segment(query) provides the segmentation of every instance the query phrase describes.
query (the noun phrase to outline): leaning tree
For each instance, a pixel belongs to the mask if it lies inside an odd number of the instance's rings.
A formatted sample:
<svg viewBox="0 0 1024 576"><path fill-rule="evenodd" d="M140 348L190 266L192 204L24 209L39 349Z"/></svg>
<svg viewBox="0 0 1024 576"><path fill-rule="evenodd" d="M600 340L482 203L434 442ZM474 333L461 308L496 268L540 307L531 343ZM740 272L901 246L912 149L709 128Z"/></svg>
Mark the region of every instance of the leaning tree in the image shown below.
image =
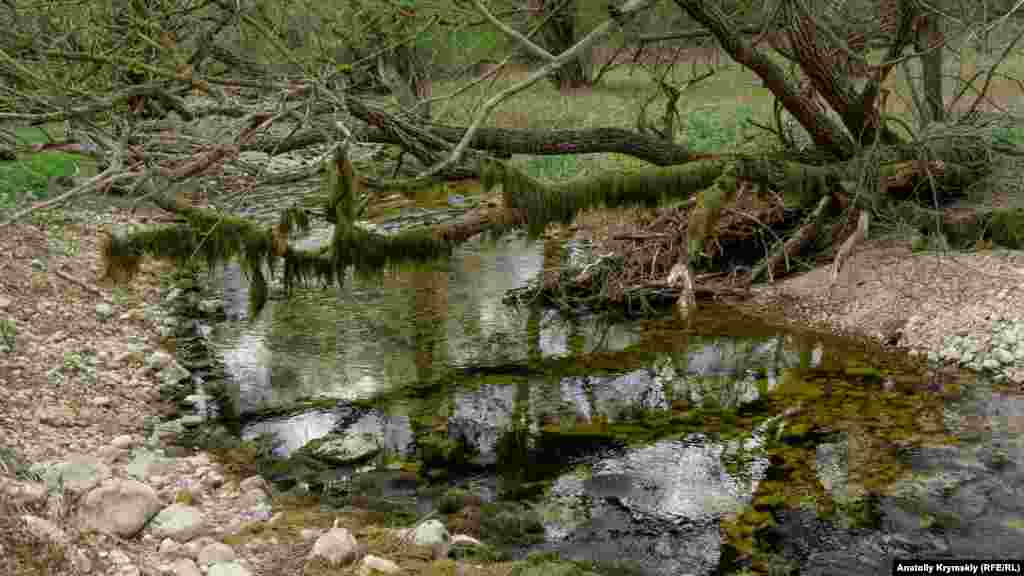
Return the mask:
<svg viewBox="0 0 1024 576"><path fill-rule="evenodd" d="M352 0L324 10L309 2L307 23L270 3L177 0L160 3L133 2L148 18L114 18L110 10L57 16L46 22L53 34L18 33L0 42L0 73L10 83L0 96L0 121L36 124L74 120L88 138L37 145L93 155L105 169L58 197L15 214L4 223L88 190L118 190L150 200L179 216L179 224L111 235L104 250L110 276L128 278L142 257L243 261L251 274L257 306L267 295L265 272L283 268L285 287L312 280L339 281L349 267L369 273L397 263L443 257L454 245L488 229L524 225L536 236L552 222L569 222L591 207L662 206L666 209L649 227L623 240L645 246L556 281L573 285L580 293L604 293L613 270L647 270L640 274L618 273L631 288L673 297L685 309L693 306L698 295L724 289L709 280L730 269L733 288L785 274L799 254L811 250L833 258L836 272L879 214L896 213L916 227L953 238L988 239L1016 247L1024 238L1019 210L941 212L940 208L986 174L994 152L1016 152L977 126L998 61L943 94L942 57L950 43L1006 23L1012 9L990 24L957 28L942 7L913 0L833 0L823 7L803 0L779 0L758 8L739 3L727 14L716 1L672 0L687 30L649 35L630 23L656 2L633 0L608 8L608 17L568 47L552 53L548 19L532 17L514 27L481 0L413 3ZM752 155L695 154L674 139L677 101L686 94L662 68L651 71L665 98L664 116L653 123L639 102L637 131L613 127L571 130L533 130L485 127L488 117L506 101L572 64L614 32L638 50L655 43L701 38L714 40L735 64L750 70L776 98L776 122L760 127L793 146ZM542 63L526 77L482 102L468 127L431 122L427 105L447 98L424 90L426 68L411 47L469 24L490 26ZM391 235L380 234L359 224L372 190L409 190L443 179L478 177L488 191L500 186L502 203L473 209L455 223ZM625 153L652 166L553 183L536 180L501 159L513 154ZM422 167L412 177L358 175L352 161L367 142L397 146ZM922 69L914 123L886 113L887 82L898 69ZM335 225L331 242L318 250L300 250L288 238L320 216ZM278 172L253 162L251 153L280 154L313 149L318 160ZM216 208L196 206L187 193L211 178L235 192ZM323 185L295 203L278 193L283 186L314 179ZM237 213L240 201L275 206L274 222ZM386 107L363 91L378 86L391 91L400 109ZM785 125L798 124L806 142L797 147ZM5 17L16 26L29 26L13 7ZM485 82L501 68L482 71L469 85ZM1000 61L1014 51L1019 35L1005 44ZM153 101L150 114L140 114L139 98ZM294 26L313 28L307 43ZM874 9L881 18L856 18ZM651 262L630 267L629 257ZM951 110L963 117L949 123Z"/></svg>

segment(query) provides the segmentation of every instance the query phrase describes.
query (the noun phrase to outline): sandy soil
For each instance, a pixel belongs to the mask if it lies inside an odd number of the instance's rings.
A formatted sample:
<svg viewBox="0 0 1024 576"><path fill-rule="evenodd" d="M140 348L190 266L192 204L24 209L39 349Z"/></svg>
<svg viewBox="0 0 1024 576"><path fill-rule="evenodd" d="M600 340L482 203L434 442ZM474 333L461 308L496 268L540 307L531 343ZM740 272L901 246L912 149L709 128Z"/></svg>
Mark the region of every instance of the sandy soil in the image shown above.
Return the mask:
<svg viewBox="0 0 1024 576"><path fill-rule="evenodd" d="M751 300L740 306L777 318L823 328L835 333L870 337L888 345L903 347L923 353L940 350L947 337L955 335L973 335L984 341L999 320L1024 321L1024 251L988 250L973 252L913 253L908 240L876 239L863 243L845 265L835 283L831 283L831 267L823 267L767 285L755 286Z"/></svg>

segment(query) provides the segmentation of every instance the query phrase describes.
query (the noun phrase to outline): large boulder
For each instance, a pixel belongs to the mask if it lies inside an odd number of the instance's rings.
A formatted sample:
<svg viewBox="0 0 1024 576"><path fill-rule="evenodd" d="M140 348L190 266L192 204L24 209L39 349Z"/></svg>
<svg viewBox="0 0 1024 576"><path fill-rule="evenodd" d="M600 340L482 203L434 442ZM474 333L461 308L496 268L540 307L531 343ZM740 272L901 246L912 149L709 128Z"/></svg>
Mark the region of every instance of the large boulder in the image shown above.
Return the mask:
<svg viewBox="0 0 1024 576"><path fill-rule="evenodd" d="M347 529L335 526L317 539L309 556L309 560L322 560L331 566L337 566L352 563L358 555L358 544L355 538Z"/></svg>
<svg viewBox="0 0 1024 576"><path fill-rule="evenodd" d="M443 558L447 556L449 549L451 538L444 524L437 520L429 520L416 527L412 535L413 543L418 546L431 547L435 558Z"/></svg>
<svg viewBox="0 0 1024 576"><path fill-rule="evenodd" d="M401 573L401 568L392 561L384 558L371 555L366 555L361 560L358 572L358 576L371 576L379 574L397 574Z"/></svg>
<svg viewBox="0 0 1024 576"><path fill-rule="evenodd" d="M344 432L329 435L311 442L302 448L314 457L321 460L342 464L358 462L369 458L375 455L382 449L377 437L367 433L354 433Z"/></svg>
<svg viewBox="0 0 1024 576"><path fill-rule="evenodd" d="M159 512L161 505L155 491L147 485L133 480L114 479L107 481L90 491L84 498L79 511L79 517L83 527L127 538L136 535L153 516Z"/></svg>

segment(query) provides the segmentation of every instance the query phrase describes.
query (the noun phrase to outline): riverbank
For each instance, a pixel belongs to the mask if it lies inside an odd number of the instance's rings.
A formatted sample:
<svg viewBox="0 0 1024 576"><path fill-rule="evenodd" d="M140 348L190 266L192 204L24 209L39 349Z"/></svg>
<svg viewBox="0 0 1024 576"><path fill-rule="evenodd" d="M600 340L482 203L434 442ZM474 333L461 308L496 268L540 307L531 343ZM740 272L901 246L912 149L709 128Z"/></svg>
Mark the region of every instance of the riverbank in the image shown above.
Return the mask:
<svg viewBox="0 0 1024 576"><path fill-rule="evenodd" d="M927 356L934 363L958 364L979 371L986 371L1017 385L1024 385L1024 250L989 249L972 252L913 252L910 240L883 238L863 243L845 265L833 284L829 265L776 282L753 287L751 299L737 305L742 309L777 322L810 326L841 335L870 338L884 345Z"/></svg>
<svg viewBox="0 0 1024 576"><path fill-rule="evenodd" d="M102 281L100 246L104 232L113 227L167 221L165 213L108 208L45 212L26 222L0 229L0 242L13 256L0 263L0 319L3 323L0 374L7 400L0 408L0 542L1 572L15 574L169 574L195 576L201 565L224 566L218 574L316 573L318 563L307 564L307 557L323 538L345 541L333 527L344 528L355 539L351 557L388 557L410 573L449 574L458 566L463 574L510 574L524 564L455 562L428 545L416 546L400 533L386 514L357 509L325 512L315 500L277 494L252 469L174 445L154 422L176 409L165 401L160 389L189 376L175 357L174 329L178 321L170 316L172 266L147 259L133 282L116 285ZM938 361L949 352L949 336L976 340L979 347L1001 346L991 335L1001 324L1024 321L1024 252L990 251L962 254L914 254L906 242L874 239L860 247L830 290L827 267L756 289L743 309L781 322L796 323L874 340L933 356ZM116 536L101 536L69 520L82 517L89 501L100 516L124 497L104 499L105 494L137 494L139 503L126 512L143 523ZM359 573L361 565L353 562L345 573ZM146 520L155 515L158 519L139 532Z"/></svg>
<svg viewBox="0 0 1024 576"><path fill-rule="evenodd" d="M538 574L557 569L564 574L582 576L588 572L578 565L542 559L529 562L497 562L485 544L465 535L450 533L437 520L402 526L386 514L358 508L325 510L316 498L277 492L255 471L256 455L248 445L208 453L180 446L177 441L189 416L171 425L163 420L180 414L166 391L187 389L191 375L174 339L187 319L173 315L184 294L172 265L146 259L132 282L116 284L102 279L101 241L115 227L170 222L172 217L154 209L131 211L101 202L98 207L46 211L0 230L0 243L11 257L0 261L0 378L6 401L0 404L0 573L18 576L78 574L212 576L259 574L369 574L371 567L383 573L452 574L506 575L515 569ZM344 567L331 567L331 557Z"/></svg>

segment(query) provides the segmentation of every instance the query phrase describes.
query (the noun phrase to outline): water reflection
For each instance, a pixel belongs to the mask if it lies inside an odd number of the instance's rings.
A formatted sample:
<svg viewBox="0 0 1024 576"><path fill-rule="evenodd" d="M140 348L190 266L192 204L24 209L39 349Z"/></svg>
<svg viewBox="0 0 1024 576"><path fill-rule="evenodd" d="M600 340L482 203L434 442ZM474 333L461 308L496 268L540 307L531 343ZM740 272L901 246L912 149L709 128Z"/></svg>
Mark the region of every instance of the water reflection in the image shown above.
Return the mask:
<svg viewBox="0 0 1024 576"><path fill-rule="evenodd" d="M383 463L395 458L420 461L425 476L441 468L484 470L498 494L510 494L543 480L554 483L543 504L547 543L570 557L613 560L635 558L652 574L707 573L718 561L722 544L717 521L749 504L767 465L757 434L741 433L732 441L702 434L660 436L646 424L667 421L696 409L735 412L774 393L803 368L841 366L845 356L815 341L767 327L745 326L742 336L722 336L669 322L644 324L593 317L568 318L535 308L516 310L501 303L507 290L521 286L541 269L545 255L540 248L507 238L494 242L475 241L462 246L448 262L387 273L378 279L348 278L343 288L302 290L287 300L271 300L257 319L228 321L214 335L234 381L237 411L244 416L314 398L348 399L333 410L312 410L282 418L255 419L244 428L244 437L276 434L282 456L330 433L370 434L384 450ZM644 434L646 444L629 441L632 429Z"/></svg>
<svg viewBox="0 0 1024 576"><path fill-rule="evenodd" d="M638 342L635 329L627 325L617 325L592 319L566 324L554 313L543 313L537 318L501 303L507 290L524 285L541 266L540 249L513 237L493 242L477 240L459 247L452 261L388 272L378 279L348 278L344 286L302 290L285 300L270 300L257 318L247 319L245 285L236 266L228 266L222 273L229 320L218 326L212 337L236 383L234 404L241 415L272 407L285 406L301 398L324 396L335 398L370 398L416 382L428 382L443 376L449 368L522 362L536 349L543 358L567 355L572 344L587 350L622 349Z"/></svg>

